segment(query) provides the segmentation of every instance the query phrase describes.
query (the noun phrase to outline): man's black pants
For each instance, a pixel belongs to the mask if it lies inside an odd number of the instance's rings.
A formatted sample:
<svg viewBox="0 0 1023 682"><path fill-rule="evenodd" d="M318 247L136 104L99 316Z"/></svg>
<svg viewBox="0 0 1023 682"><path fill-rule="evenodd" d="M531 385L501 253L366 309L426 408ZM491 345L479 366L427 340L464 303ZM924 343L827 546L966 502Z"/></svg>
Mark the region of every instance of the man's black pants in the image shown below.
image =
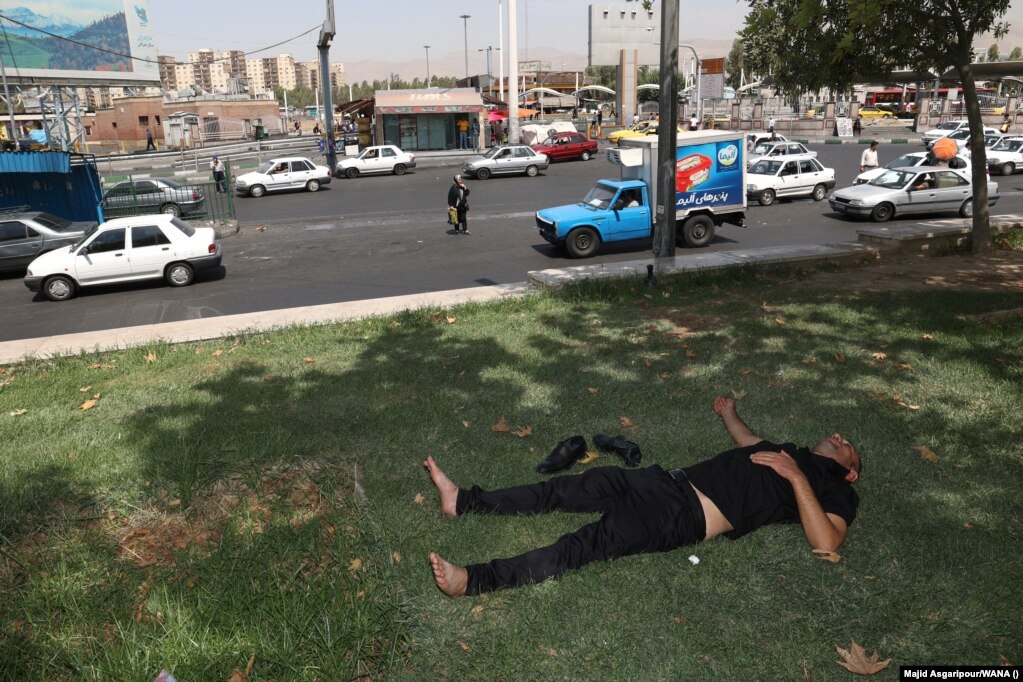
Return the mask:
<svg viewBox="0 0 1023 682"><path fill-rule="evenodd" d="M515 557L467 566L468 577L467 594L475 594L544 580L594 561L648 552L663 552L700 541L705 535L705 523L696 493L685 478L677 480L658 465L640 469L605 467L591 469L580 475L557 476L544 482L488 492L476 486L458 491L456 513L534 514L552 511L603 513L600 519L562 537L553 544Z"/></svg>

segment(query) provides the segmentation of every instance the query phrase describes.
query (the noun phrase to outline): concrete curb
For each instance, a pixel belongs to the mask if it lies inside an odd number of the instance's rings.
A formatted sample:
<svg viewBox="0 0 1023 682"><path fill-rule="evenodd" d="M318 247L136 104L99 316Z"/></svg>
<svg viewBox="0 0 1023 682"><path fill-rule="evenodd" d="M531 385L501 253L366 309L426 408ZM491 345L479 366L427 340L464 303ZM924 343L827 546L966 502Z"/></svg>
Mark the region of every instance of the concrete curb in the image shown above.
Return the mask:
<svg viewBox="0 0 1023 682"><path fill-rule="evenodd" d="M100 331L0 342L0 366L35 358L42 359L81 353L124 349L157 343L176 343L211 339L242 334L270 331L293 325L319 325L385 315L426 308L443 308L471 302L482 302L523 295L531 290L523 283L489 286L323 305L189 320Z"/></svg>

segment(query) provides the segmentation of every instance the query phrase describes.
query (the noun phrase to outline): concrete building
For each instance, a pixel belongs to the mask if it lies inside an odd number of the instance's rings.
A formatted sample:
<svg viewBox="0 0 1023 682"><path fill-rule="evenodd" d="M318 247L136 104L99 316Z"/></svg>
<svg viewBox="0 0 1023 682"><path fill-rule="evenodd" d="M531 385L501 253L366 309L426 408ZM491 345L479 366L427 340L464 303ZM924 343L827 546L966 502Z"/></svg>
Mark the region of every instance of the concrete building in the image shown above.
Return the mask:
<svg viewBox="0 0 1023 682"><path fill-rule="evenodd" d="M330 87L332 91L336 90L340 85L347 83L345 75L344 63L339 62L329 64L330 78ZM319 61L299 62L308 72L308 81L307 85L314 90L319 89L320 73Z"/></svg>

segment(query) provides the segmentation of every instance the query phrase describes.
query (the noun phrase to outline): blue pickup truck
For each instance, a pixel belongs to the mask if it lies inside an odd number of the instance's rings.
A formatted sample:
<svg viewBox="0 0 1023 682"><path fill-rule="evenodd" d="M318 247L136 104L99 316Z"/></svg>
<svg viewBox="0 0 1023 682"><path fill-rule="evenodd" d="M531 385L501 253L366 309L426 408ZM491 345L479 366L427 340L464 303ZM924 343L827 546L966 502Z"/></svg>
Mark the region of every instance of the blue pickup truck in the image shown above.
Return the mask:
<svg viewBox="0 0 1023 682"><path fill-rule="evenodd" d="M621 179L600 179L579 203L539 210L534 217L541 237L552 244L563 245L571 257L582 258L594 255L603 243L649 238L652 234L654 211L656 205L657 149L658 139L651 137L622 139L622 147L606 150L608 162L620 168ZM724 223L744 225L746 206L746 178L745 145L742 133L726 131L701 131L679 135L676 153L675 185L677 243L691 247L704 246L713 239L715 228Z"/></svg>

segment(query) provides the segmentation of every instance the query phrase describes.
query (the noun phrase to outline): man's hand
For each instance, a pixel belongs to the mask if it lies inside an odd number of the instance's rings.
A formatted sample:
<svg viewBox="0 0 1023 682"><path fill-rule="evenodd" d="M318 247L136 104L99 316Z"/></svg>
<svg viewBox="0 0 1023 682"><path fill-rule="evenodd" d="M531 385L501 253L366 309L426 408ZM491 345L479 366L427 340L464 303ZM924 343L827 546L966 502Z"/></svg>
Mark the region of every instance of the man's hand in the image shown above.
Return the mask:
<svg viewBox="0 0 1023 682"><path fill-rule="evenodd" d="M792 457L784 452L761 451L751 455L750 459L756 464L769 467L792 486L798 510L800 522L808 541L813 548L835 551L843 544L847 530L846 522L838 515L825 512L806 478Z"/></svg>
<svg viewBox="0 0 1023 682"><path fill-rule="evenodd" d="M714 412L720 416L724 417L726 413L733 414L737 414L734 400L730 398L720 397L716 397L713 406Z"/></svg>
<svg viewBox="0 0 1023 682"><path fill-rule="evenodd" d="M735 400L718 396L715 400L713 406L715 413L719 415L723 422L727 431L737 445L744 447L756 444L763 440L754 434L750 430L738 415Z"/></svg>
<svg viewBox="0 0 1023 682"><path fill-rule="evenodd" d="M776 473L790 483L799 478L805 478L805 476L799 468L791 456L784 452L778 452L762 451L750 455L750 460L757 464L769 467Z"/></svg>

